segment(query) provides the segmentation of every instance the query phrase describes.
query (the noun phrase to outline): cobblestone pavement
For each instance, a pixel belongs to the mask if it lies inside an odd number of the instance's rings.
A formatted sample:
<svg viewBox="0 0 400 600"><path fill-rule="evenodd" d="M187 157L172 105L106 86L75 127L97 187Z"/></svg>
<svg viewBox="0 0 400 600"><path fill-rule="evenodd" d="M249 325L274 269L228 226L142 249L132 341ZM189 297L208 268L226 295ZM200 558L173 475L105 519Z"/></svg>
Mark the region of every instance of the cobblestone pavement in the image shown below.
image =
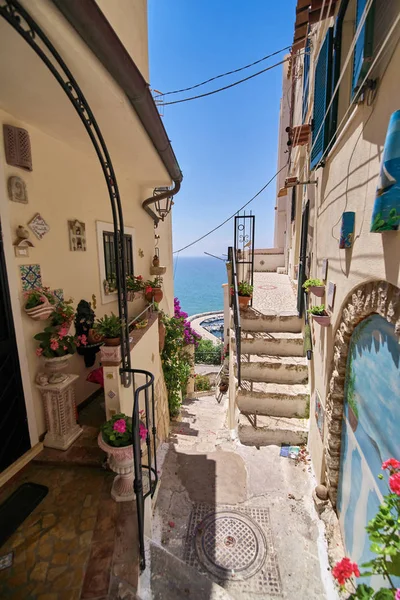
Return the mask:
<svg viewBox="0 0 400 600"><path fill-rule="evenodd" d="M133 599L138 575L136 520L136 510L133 502L116 504L110 497L111 484L114 474L106 472L100 468L70 467L58 467L31 463L0 491L0 504L23 482L34 482L48 486L49 490L47 496L0 549L1 556L13 551L13 566L0 572L0 598L16 600L68 600L89 599L114 600L118 598Z"/></svg>
<svg viewBox="0 0 400 600"><path fill-rule="evenodd" d="M309 460L297 462L280 456L279 446L255 447L243 446L237 439L232 440L226 424L228 397L218 404L212 395L194 400L186 400L182 406L181 421L172 423L169 441L162 446L160 454L162 475L154 516L153 536L155 541L178 558L192 564L210 579L224 588L234 600L274 599L279 598L303 600L329 600L337 598L329 571L326 547L322 524L313 508L312 491L315 484ZM223 553L225 545L228 552L244 551L242 541L235 535L234 526L238 519L242 522L253 519L254 528L263 527L267 547L265 562L261 570L240 582L241 572L233 573L224 581L214 577L219 568L211 563L236 560L233 555ZM225 516L225 521L232 524L232 531L225 532L213 542L208 538L199 546L201 536L207 533L199 521L205 510L210 514L216 511L232 511L234 516ZM208 554L208 561L202 562L198 551L201 546ZM245 535L252 536L251 522ZM257 514L264 518L264 524L257 521ZM239 563L248 560L253 565L252 558L244 557ZM271 591L271 581L277 589ZM263 560L258 555L254 560Z"/></svg>
<svg viewBox="0 0 400 600"><path fill-rule="evenodd" d="M271 311L279 313L289 311L296 312L296 298L288 275L273 273L266 273L254 272L253 307L261 313L265 313Z"/></svg>

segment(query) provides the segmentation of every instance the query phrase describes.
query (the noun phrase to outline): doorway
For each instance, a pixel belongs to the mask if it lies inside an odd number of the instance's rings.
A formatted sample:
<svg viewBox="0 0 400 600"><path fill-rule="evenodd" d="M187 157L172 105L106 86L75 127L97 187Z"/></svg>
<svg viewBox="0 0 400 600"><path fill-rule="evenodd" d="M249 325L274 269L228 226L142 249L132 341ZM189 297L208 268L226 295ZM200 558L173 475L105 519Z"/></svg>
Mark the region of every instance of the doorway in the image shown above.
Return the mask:
<svg viewBox="0 0 400 600"><path fill-rule="evenodd" d="M6 469L22 455L31 448L23 388L11 305L5 259L2 232L0 222L0 413L1 417L0 426L0 472Z"/></svg>

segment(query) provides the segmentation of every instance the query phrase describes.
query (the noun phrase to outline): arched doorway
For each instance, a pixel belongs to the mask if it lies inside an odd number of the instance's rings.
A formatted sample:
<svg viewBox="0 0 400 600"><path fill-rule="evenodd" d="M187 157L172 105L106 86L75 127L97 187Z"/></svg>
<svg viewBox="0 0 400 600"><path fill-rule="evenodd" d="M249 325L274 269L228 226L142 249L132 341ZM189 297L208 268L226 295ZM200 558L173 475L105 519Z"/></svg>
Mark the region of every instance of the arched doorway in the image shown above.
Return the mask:
<svg viewBox="0 0 400 600"><path fill-rule="evenodd" d="M375 515L388 489L386 476L382 481L378 479L382 462L391 457L400 458L400 437L398 433L398 425L400 421L400 347L394 324L378 314L371 314L356 326L350 339L345 380L337 509L347 555L360 565L374 557L370 550L370 543L365 527Z"/></svg>

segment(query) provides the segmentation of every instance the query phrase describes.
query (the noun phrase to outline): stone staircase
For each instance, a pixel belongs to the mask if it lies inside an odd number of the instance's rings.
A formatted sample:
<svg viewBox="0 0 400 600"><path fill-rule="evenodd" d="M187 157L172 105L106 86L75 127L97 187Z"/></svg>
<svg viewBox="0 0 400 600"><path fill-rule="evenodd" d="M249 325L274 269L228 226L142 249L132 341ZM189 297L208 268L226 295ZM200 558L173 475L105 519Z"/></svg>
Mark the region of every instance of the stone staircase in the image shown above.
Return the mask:
<svg viewBox="0 0 400 600"><path fill-rule="evenodd" d="M237 405L240 411L238 430L239 439L244 444L258 446L283 443L293 445L307 443L308 431L309 401L307 360L303 355L302 320L294 313L274 313L262 314L250 308L241 312L241 386L237 392Z"/></svg>

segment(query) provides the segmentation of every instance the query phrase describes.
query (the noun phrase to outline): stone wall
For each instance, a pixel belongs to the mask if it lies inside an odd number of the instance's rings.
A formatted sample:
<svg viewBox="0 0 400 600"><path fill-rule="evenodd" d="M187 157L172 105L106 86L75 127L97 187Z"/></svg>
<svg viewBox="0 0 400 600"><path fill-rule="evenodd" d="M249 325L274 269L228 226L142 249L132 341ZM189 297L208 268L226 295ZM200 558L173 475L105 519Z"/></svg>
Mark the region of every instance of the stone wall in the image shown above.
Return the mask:
<svg viewBox="0 0 400 600"><path fill-rule="evenodd" d="M355 328L360 322L373 313L378 314L395 326L396 334L400 336L400 289L385 281L370 281L359 286L347 297L343 305L342 312L335 330L333 360L326 406L326 420L327 436L325 440L325 470L326 482L331 500L333 505L336 506L340 464L342 424L346 370L350 339Z"/></svg>

